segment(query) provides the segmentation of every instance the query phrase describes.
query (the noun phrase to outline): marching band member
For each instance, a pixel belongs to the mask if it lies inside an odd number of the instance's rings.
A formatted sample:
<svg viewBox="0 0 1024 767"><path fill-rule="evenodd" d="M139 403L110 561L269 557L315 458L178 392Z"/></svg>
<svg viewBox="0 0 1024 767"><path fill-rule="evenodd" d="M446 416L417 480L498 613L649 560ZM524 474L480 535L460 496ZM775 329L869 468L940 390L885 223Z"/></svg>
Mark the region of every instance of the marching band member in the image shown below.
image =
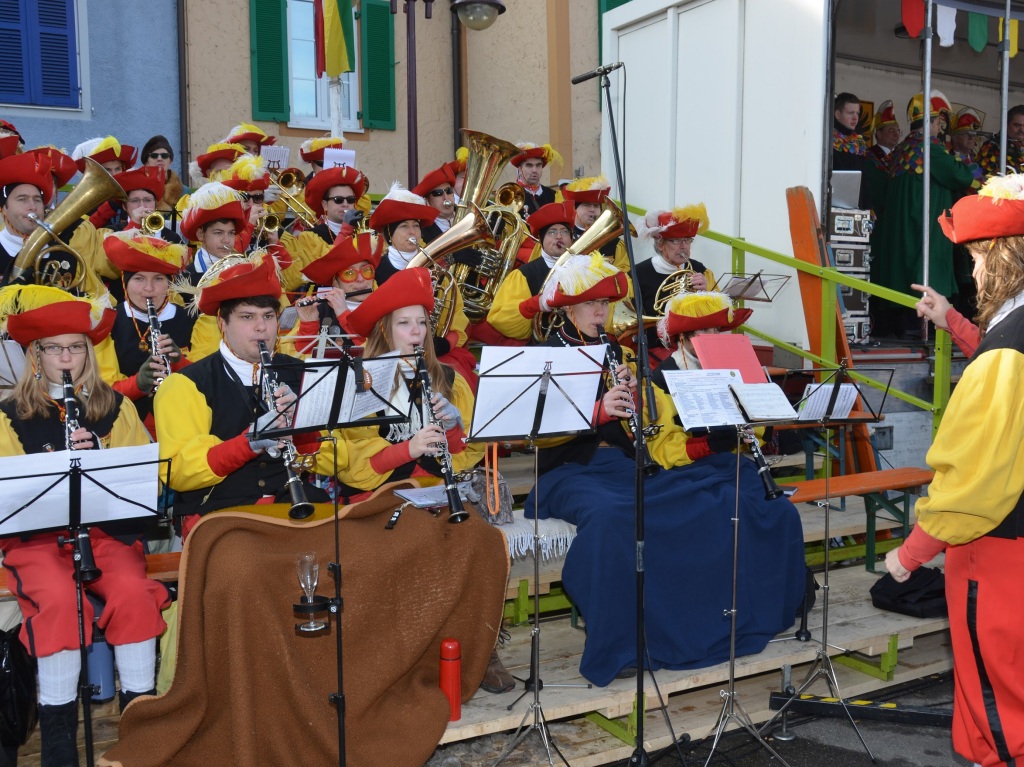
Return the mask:
<svg viewBox="0 0 1024 767"><path fill-rule="evenodd" d="M288 499L286 468L280 458L270 458L266 449L280 446L279 440L257 438L253 433L273 423L283 426L283 419L268 410L262 396L259 340L273 350L277 338L279 303L282 293L273 258L259 251L224 269L198 292L195 300L200 312L215 319L222 338L217 351L172 374L161 383L153 403L161 458L172 458L169 485L178 493L174 506L175 517L180 518L183 539L201 516L219 509ZM274 354L273 364L296 366L278 371L280 386L275 393L277 412L284 415L294 402L300 378L299 360L282 354ZM317 434L293 438L301 453L310 446L315 453ZM326 500L326 496L311 485L304 486L311 501Z"/></svg>
<svg viewBox="0 0 1024 767"><path fill-rule="evenodd" d="M223 139L223 143L241 145L246 153L258 156L262 147L274 145L276 141L276 137L267 134L256 125L243 122L233 127L227 136Z"/></svg>
<svg viewBox="0 0 1024 767"><path fill-rule="evenodd" d="M562 192L563 200L574 203L575 213L573 240L578 239L596 221L603 211L603 205L610 195L610 184L604 176L585 178L577 178L565 186ZM617 238L600 247L601 254L620 270L628 273L629 268L628 256L622 238Z"/></svg>
<svg viewBox="0 0 1024 767"><path fill-rule="evenodd" d="M161 380L188 363L183 354L189 350L195 319L183 307L170 300L171 279L184 269L188 260L188 248L156 237L143 236L137 231L108 234L104 241L104 248L108 258L121 272L122 288L125 299L119 307L111 334L118 365L117 375L109 383L118 391L133 401L148 430L155 437L152 398ZM157 349L152 348L149 308L150 301L156 314L160 329Z"/></svg>
<svg viewBox="0 0 1024 767"><path fill-rule="evenodd" d="M434 223L438 211L429 206L423 198L395 182L387 194L376 207L369 221L369 227L383 235L388 245L388 250L377 270L377 282L381 286L394 274L404 269L420 250L422 230Z"/></svg>
<svg viewBox="0 0 1024 767"><path fill-rule="evenodd" d="M510 159L510 163L517 169L517 181L526 192L522 215L526 219L545 205L562 201L561 193L540 183L544 168L552 161L562 164L561 156L550 144L536 145L529 142L521 142L516 144L522 151Z"/></svg>
<svg viewBox="0 0 1024 767"><path fill-rule="evenodd" d="M171 165L174 159L174 152L168 140L163 135L155 135L147 141L141 152L140 159L144 166L163 168L165 175L165 187L163 195L158 201L156 209L164 213L168 213L174 209L183 192L183 183Z"/></svg>
<svg viewBox="0 0 1024 767"><path fill-rule="evenodd" d="M330 290L296 301L299 322L282 340L282 347L291 354L302 355L310 354L317 343L312 338L326 327L330 334L355 335L348 322L349 314L362 303L374 288L374 274L383 252L385 241L376 232L364 231L347 236L341 235L324 255L303 267L303 275L313 283L320 286L330 286ZM363 339L359 338L355 343L360 345Z"/></svg>
<svg viewBox="0 0 1024 767"><path fill-rule="evenodd" d="M434 393L429 412L420 398L419 382L415 375L415 362L412 358L400 360L397 385L391 401L398 411L409 414L409 423L343 429L344 441L348 443L350 459L340 470L338 475L346 501L363 497L387 482L413 477L428 485L438 483L442 471L435 457L437 443L444 441L451 456L453 471L458 473L474 466L484 456L482 447L462 441L468 432L473 408L473 394L465 379L452 368L440 363L433 352L429 316L435 303L429 272L422 268L404 269L372 293L347 316L350 327L366 339L364 355L368 358L390 355L412 355L416 347L423 347Z"/></svg>
<svg viewBox="0 0 1024 767"><path fill-rule="evenodd" d="M55 190L59 190L70 182L79 171L77 163L65 152L53 146L41 146L27 151L26 154L33 154L39 157L48 158Z"/></svg>
<svg viewBox="0 0 1024 767"><path fill-rule="evenodd" d="M700 370L701 366L692 342L695 335L728 331L743 325L752 314L752 310L744 308L734 309L728 296L721 293L700 291L676 293L667 304L665 314L657 325L656 332L663 346L671 351L670 355L661 362L654 374L654 382L667 392L663 373L678 370Z"/></svg>
<svg viewBox="0 0 1024 767"><path fill-rule="evenodd" d="M1020 692L1019 651L1024 640L1024 622L1020 608L1024 566L1024 449L1024 392L1020 384L1024 371L1024 201L1024 176L1009 172L989 179L978 194L964 197L938 219L945 236L957 244L965 244L973 259L981 340L955 388L926 460L936 473L926 495L915 503L916 522L904 544L886 555L886 568L899 583L908 579L912 572L945 550L945 586L955 667L952 736L955 751L973 762L986 765L1015 764L1024 759L1024 704Z"/></svg>
<svg viewBox="0 0 1024 767"><path fill-rule="evenodd" d="M246 153L245 148L239 144L232 144L220 142L208 146L206 152L198 156L190 163L189 170L190 181L194 187L200 187L209 181L213 173L229 168L236 159ZM179 199L176 208L182 213L188 197L187 195Z"/></svg>
<svg viewBox="0 0 1024 767"><path fill-rule="evenodd" d="M636 380L631 367L621 365L621 350L614 341L609 344L617 364L612 382L602 382L595 405L596 432L540 444L540 479L524 506L530 516L537 497L541 518L556 517L577 525L577 534L562 570L564 587L586 619L588 632L579 672L600 687L616 678L636 674L635 585L630 575L635 572L635 472L633 436L623 420L635 409ZM729 513L735 502L735 455L712 455L695 462L684 450L686 435L673 422L675 411L670 399L655 389L661 432L647 443L651 458L664 468L645 479L646 632L652 668L696 668L724 661L729 656L729 623L722 620L722 610L730 604L733 531ZM744 459L740 485L741 546L745 553L740 566L742 623L736 640L739 654L759 652L772 637L792 624L804 590L803 544L798 512L787 500L766 501L754 464ZM548 345L573 347L600 344L599 330L609 318L609 303L625 296L629 288L624 274L597 255L574 257L558 269L545 291L543 303L562 312L566 323L548 338ZM680 602L680 585L686 585L687 598Z"/></svg>
<svg viewBox="0 0 1024 767"><path fill-rule="evenodd" d="M555 263L572 243L572 230L576 215L570 204L562 203L549 203L534 213L526 221L532 233L539 241L540 256L519 269L510 272L497 291L486 321L503 339L489 338L488 342L506 345L521 345L531 339L533 317L540 312L539 295L544 282Z"/></svg>
<svg viewBox="0 0 1024 767"><path fill-rule="evenodd" d="M93 344L109 333L109 324L94 325L90 304L59 289L33 285L8 287L0 291L0 314L6 317L8 334L26 348L26 364L15 387L0 402L0 454L8 456L69 449L83 450L148 444L149 438L131 403L100 380ZM20 639L38 664L41 764L45 767L64 767L78 763L77 735L80 664L74 566L70 547L56 545L61 531L6 538L0 542L6 568L24 618ZM166 628L159 611L170 602L164 586L148 579L141 540L126 543L98 526L89 531L92 553L102 575L85 587L106 604L97 621L113 649L120 679L120 708L139 695L154 694L156 637ZM70 371L79 411L78 427L72 431L65 421L62 386L64 371ZM95 617L91 601L83 601L85 626L91 626ZM86 644L91 642L92 631L86 631Z"/></svg>
<svg viewBox="0 0 1024 767"><path fill-rule="evenodd" d="M437 211L437 216L432 225L423 228L422 237L425 242L430 243L450 228L454 222L457 201L454 188L455 176L451 168L446 165L442 166L426 174L417 186L412 189L413 193L423 198L425 202Z"/></svg>
<svg viewBox="0 0 1024 767"><path fill-rule="evenodd" d="M343 149L344 137L328 136L305 140L300 147L300 156L303 162L308 163L312 169L305 179L307 185L324 167L324 153L326 149Z"/></svg>
<svg viewBox="0 0 1024 767"><path fill-rule="evenodd" d="M287 247L299 269L303 269L314 261L324 256L342 231L346 213L355 210L362 200L366 199L367 179L359 170L345 166L318 171L304 187L304 199L306 204L322 221L314 227L295 236L287 234L281 240Z"/></svg>
<svg viewBox="0 0 1024 767"><path fill-rule="evenodd" d="M80 170L84 171L85 166L82 159L89 157L101 165L106 171L112 175L125 172L133 167L137 159L137 151L135 147L121 143L113 136L109 136L91 139L76 146L71 155L72 159L76 161Z"/></svg>

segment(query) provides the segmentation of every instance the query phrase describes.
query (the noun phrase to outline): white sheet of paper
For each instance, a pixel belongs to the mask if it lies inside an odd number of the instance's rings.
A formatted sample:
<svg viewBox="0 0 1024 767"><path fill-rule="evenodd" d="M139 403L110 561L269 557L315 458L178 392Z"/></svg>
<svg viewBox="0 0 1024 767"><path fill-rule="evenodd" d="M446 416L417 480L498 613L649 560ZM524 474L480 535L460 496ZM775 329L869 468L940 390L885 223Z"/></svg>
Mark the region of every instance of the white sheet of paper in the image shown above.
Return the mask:
<svg viewBox="0 0 1024 767"><path fill-rule="evenodd" d="M321 427L328 422L341 367L337 365L311 368L304 371L300 390L302 395L297 405L292 427L303 429Z"/></svg>
<svg viewBox="0 0 1024 767"><path fill-rule="evenodd" d="M268 168L277 171L282 171L289 167L290 149L287 145L272 145L260 147L260 155L266 162Z"/></svg>
<svg viewBox="0 0 1024 767"><path fill-rule="evenodd" d="M822 384L808 384L804 391L804 401L799 413L800 421L818 421L825 417L834 386L831 382ZM831 417L833 419L840 419L848 417L854 406L858 393L856 386L851 383L842 383Z"/></svg>
<svg viewBox="0 0 1024 767"><path fill-rule="evenodd" d="M723 293L735 299L755 299L761 296L764 290L761 280L759 276L751 276L735 275L719 290Z"/></svg>
<svg viewBox="0 0 1024 767"><path fill-rule="evenodd" d="M356 168L356 151L349 149L328 148L324 150L324 169L329 168L345 166Z"/></svg>
<svg viewBox="0 0 1024 767"><path fill-rule="evenodd" d="M539 379L549 361L553 376L547 390L538 436L569 433L589 430L607 349L606 345L567 348L549 347L509 347L489 346L482 349L480 368L481 374L475 403L470 440L529 437L533 425L540 388Z"/></svg>
<svg viewBox="0 0 1024 767"><path fill-rule="evenodd" d="M750 420L762 421L777 420L797 420L797 414L782 389L776 383L764 383L754 384L738 383L730 387L741 405L741 409Z"/></svg>
<svg viewBox="0 0 1024 767"><path fill-rule="evenodd" d="M24 349L14 340L8 339L0 342L0 387L14 387L24 367L25 360Z"/></svg>
<svg viewBox="0 0 1024 767"><path fill-rule="evenodd" d="M688 431L697 428L745 424L746 420L739 408L729 388L730 384L743 383L739 370L717 370L694 370L666 371L664 376L684 428Z"/></svg>
<svg viewBox="0 0 1024 767"><path fill-rule="evenodd" d="M75 451L72 456L81 459L81 468L104 487L129 500L144 505L145 509L114 497L108 490L98 486L86 476L82 476L82 523L89 525L112 521L154 516L150 509L156 509L160 469L158 444L96 450ZM0 536L66 527L69 517L69 479L65 477L55 486L18 514L10 516L12 512L26 504L59 479L52 474L68 471L72 453L62 451L0 458L0 476L10 479L0 482L0 491L4 498L4 511L0 516Z"/></svg>
<svg viewBox="0 0 1024 767"><path fill-rule="evenodd" d="M349 375L346 385L338 422L345 423L353 422L385 409L385 415L394 416L395 412L386 410L380 400L369 391L359 393L355 392L355 379ZM384 400L390 402L395 386L395 376L399 358L395 357L382 357L363 360L364 371L370 373L372 380L371 388Z"/></svg>
<svg viewBox="0 0 1024 767"><path fill-rule="evenodd" d="M420 488L406 488L395 490L395 495L408 501L416 508L440 508L448 506L447 493L443 484ZM457 484L460 497L464 502L468 500L466 492L470 484L469 482L462 482Z"/></svg>

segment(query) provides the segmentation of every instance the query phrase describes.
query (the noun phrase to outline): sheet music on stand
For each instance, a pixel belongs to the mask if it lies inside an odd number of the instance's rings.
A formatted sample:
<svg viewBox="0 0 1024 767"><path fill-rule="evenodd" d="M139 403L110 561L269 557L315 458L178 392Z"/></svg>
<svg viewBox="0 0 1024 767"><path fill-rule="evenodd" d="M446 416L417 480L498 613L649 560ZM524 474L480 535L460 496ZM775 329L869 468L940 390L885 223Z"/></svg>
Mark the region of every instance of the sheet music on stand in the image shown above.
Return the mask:
<svg viewBox="0 0 1024 767"><path fill-rule="evenodd" d="M725 273L718 279L712 290L723 293L736 300L763 302L772 302L789 279L790 275L768 274L759 271L753 274L733 273Z"/></svg>
<svg viewBox="0 0 1024 767"><path fill-rule="evenodd" d="M591 421L607 350L607 344L577 347L511 347L489 346L482 349L479 381L470 434L467 441L488 441L577 434L593 429ZM551 379L541 402L541 380L547 371ZM542 409L539 422L535 424L535 413L539 405Z"/></svg>
<svg viewBox="0 0 1024 767"><path fill-rule="evenodd" d="M362 360L363 370L369 374L370 387L359 393L349 359L306 360L291 424L289 428L256 430L253 435L259 438L279 438L307 432L357 426L397 422L406 419L407 414L400 412L389 402L394 391L396 372L400 357L390 356ZM367 417L381 411L385 414L377 418Z"/></svg>
<svg viewBox="0 0 1024 767"><path fill-rule="evenodd" d="M787 376L812 374L824 377L820 382L805 385L803 396L796 406L800 421L807 422L835 421L868 423L881 421L884 408L896 369L889 367L858 367L853 371L857 374L883 381L885 385L878 404L873 406L861 389L859 383L852 378L844 360L839 366L834 368L802 369L787 370ZM864 409L862 414L856 414L858 398Z"/></svg>
<svg viewBox="0 0 1024 767"><path fill-rule="evenodd" d="M684 429L688 431L697 428L707 428L719 426L734 426L746 424L746 419L730 389L731 384L742 384L742 377L739 370L712 369L708 370L687 370L665 371L664 377Z"/></svg>
<svg viewBox="0 0 1024 767"><path fill-rule="evenodd" d="M284 145L261 146L259 154L266 162L268 168L275 171L280 171L289 167L290 152L290 148Z"/></svg>
<svg viewBox="0 0 1024 767"><path fill-rule="evenodd" d="M356 151L349 149L329 148L324 149L324 169L347 166L348 167L357 168L356 161Z"/></svg>
<svg viewBox="0 0 1024 767"><path fill-rule="evenodd" d="M69 484L68 471L72 457L79 460L83 475L81 486L81 523L86 526L118 521L157 516L159 465L159 445L152 443L147 445L96 450L64 451L13 456L0 458L0 490L4 497L4 511L0 518L0 536L68 528Z"/></svg>
<svg viewBox="0 0 1024 767"><path fill-rule="evenodd" d="M24 368L25 356L22 346L12 339L5 339L0 344L0 389L14 387Z"/></svg>

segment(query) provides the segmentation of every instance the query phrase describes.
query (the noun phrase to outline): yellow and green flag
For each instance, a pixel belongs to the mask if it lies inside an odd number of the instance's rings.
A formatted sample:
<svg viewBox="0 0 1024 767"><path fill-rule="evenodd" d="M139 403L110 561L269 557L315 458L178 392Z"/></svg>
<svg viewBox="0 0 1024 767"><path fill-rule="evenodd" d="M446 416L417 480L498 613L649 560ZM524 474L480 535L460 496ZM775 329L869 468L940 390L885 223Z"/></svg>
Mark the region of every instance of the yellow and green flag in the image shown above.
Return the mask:
<svg viewBox="0 0 1024 767"><path fill-rule="evenodd" d="M328 77L336 77L345 72L354 71L354 39L352 5L351 0L314 0L314 13L316 56L316 73L318 77L326 73Z"/></svg>

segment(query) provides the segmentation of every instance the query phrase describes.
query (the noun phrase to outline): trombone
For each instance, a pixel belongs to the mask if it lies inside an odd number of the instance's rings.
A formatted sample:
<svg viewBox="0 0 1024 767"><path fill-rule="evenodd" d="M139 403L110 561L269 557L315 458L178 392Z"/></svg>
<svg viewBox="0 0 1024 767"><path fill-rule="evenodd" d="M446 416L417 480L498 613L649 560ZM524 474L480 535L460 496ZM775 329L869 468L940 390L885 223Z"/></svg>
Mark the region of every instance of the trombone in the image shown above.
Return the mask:
<svg viewBox="0 0 1024 767"><path fill-rule="evenodd" d="M297 168L287 168L281 171L270 170L270 174L273 181L280 189L280 197L286 205L307 228L314 228L319 220L314 212L300 197L305 186L305 178L301 170Z"/></svg>

